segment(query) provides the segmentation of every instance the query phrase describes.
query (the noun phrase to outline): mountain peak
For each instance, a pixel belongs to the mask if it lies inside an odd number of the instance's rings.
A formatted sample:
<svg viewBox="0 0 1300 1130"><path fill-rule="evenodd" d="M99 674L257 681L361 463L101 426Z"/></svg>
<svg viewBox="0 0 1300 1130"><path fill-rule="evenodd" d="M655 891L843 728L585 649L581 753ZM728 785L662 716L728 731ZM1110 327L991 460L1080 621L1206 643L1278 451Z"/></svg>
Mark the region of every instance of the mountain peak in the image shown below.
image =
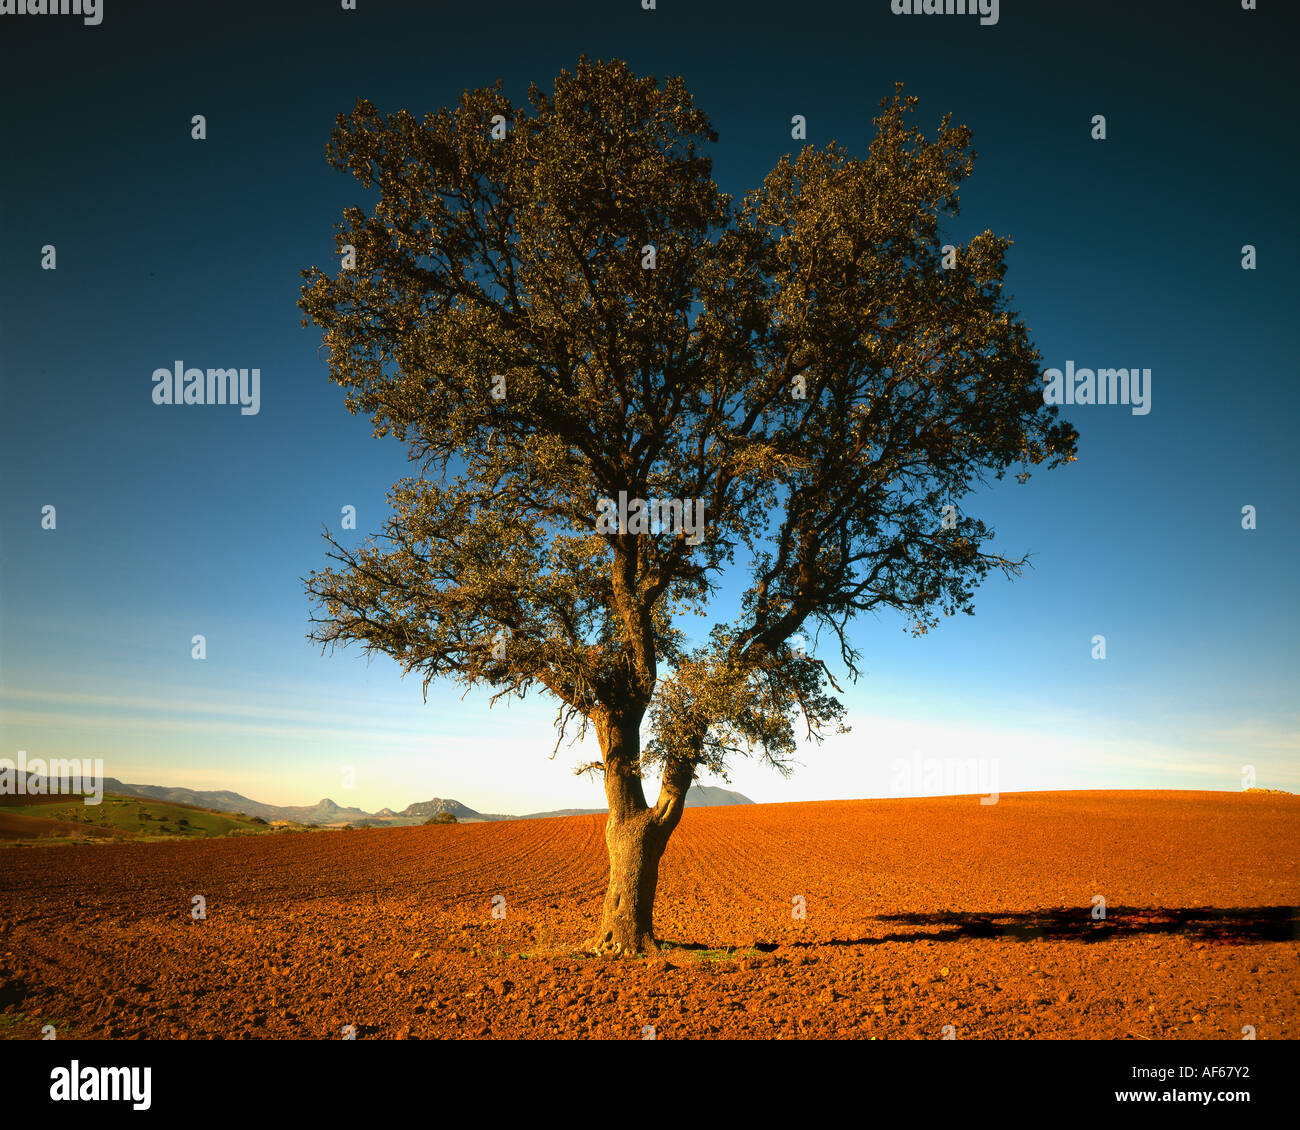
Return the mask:
<svg viewBox="0 0 1300 1130"><path fill-rule="evenodd" d="M427 801L417 802L408 806L400 815L410 817L422 816L427 817L445 813L450 813L456 816L458 820L471 819L481 819L483 815L454 799L434 797Z"/></svg>

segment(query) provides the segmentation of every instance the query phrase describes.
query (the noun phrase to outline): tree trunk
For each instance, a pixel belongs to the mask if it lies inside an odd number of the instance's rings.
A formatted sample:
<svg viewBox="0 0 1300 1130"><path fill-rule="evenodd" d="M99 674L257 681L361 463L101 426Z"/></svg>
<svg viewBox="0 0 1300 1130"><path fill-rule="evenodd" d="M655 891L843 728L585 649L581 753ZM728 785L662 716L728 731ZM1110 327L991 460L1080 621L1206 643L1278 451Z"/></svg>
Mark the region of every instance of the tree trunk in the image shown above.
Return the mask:
<svg viewBox="0 0 1300 1130"><path fill-rule="evenodd" d="M616 819L612 812L606 824L605 835L609 860L609 878L600 925L593 948L597 953L610 954L654 952L658 947L654 936L653 913L659 866L670 832L655 821L653 811L648 809L627 818Z"/></svg>
<svg viewBox="0 0 1300 1130"><path fill-rule="evenodd" d="M605 831L609 863L609 879L598 932L586 948L599 954L634 954L658 950L652 919L660 862L672 831L680 820L685 794L693 775L693 766L670 766L665 774L661 794L654 808L647 805L636 765L639 752L639 717L606 717L596 723L605 763L605 781L609 810Z"/></svg>

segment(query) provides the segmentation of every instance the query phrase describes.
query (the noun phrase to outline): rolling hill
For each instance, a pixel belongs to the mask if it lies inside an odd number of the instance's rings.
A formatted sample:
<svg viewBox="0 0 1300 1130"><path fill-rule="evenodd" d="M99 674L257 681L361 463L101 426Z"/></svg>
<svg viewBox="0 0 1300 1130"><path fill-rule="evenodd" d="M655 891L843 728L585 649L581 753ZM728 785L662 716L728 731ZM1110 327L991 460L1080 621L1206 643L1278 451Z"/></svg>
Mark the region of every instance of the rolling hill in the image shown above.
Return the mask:
<svg viewBox="0 0 1300 1130"><path fill-rule="evenodd" d="M185 805L219 812L322 827L339 827L349 824L359 827L395 827L422 824L432 816L446 812L455 816L458 823L470 823L548 818L603 813L605 809L566 809L532 813L522 816L479 812L454 799L436 797L411 804L399 812L387 807L371 814L360 808L340 806L330 798L323 798L311 806L276 806L257 801L233 791L205 791L186 788L125 783L114 778L105 778L104 792L175 805ZM686 799L686 807L707 807L752 804L750 799L737 792L712 786L691 786Z"/></svg>
<svg viewBox="0 0 1300 1130"><path fill-rule="evenodd" d="M0 809L0 840L39 842L79 842L118 839L143 840L262 834L270 830L269 822L258 823L250 816L240 816L192 805L106 792L100 805L86 805L81 798L67 796L5 797Z"/></svg>

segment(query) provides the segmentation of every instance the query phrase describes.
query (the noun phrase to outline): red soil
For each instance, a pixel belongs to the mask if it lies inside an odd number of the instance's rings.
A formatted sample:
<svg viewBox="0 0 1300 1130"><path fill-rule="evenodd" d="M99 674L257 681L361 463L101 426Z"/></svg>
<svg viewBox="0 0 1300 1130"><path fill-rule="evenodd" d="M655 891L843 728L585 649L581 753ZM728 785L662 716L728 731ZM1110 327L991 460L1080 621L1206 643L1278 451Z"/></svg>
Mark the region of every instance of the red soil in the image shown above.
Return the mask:
<svg viewBox="0 0 1300 1130"><path fill-rule="evenodd" d="M51 820L29 815L9 812L0 809L0 840L33 839L61 834L82 837L112 838L115 834L112 829L105 829L69 821Z"/></svg>
<svg viewBox="0 0 1300 1130"><path fill-rule="evenodd" d="M942 1038L949 1024L955 1038L1241 1038L1247 1025L1263 1040L1300 1037L1300 797L1175 791L1006 795L986 807L974 797L744 806L687 810L662 865L655 929L670 947L649 959L588 957L576 950L595 928L605 877L603 817L309 833L171 843L0 848L0 1032L34 1038L50 1022L62 1038L339 1038L349 1024L366 1037L643 1037L809 1037ZM206 920L191 919L193 895L206 898ZM1106 899L1106 919L1091 917L1096 895ZM491 914L495 895L504 896L504 919ZM791 916L798 895L805 899L806 919Z"/></svg>

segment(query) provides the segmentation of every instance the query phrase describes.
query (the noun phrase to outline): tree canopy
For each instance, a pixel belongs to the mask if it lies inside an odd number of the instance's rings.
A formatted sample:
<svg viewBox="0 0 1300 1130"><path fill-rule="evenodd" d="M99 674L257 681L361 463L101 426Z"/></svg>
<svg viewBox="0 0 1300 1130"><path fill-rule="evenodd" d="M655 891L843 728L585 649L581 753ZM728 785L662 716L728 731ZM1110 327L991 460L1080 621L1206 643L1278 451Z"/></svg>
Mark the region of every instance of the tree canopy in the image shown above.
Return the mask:
<svg viewBox="0 0 1300 1130"><path fill-rule="evenodd" d="M790 646L797 633L829 640L850 678L860 673L849 625L861 612L895 609L917 633L972 605L974 590L991 569L1014 574L1025 561L991 551L992 529L960 508L964 497L1010 470L1072 461L1077 435L1044 401L1037 353L1003 290L1009 240L985 231L960 244L942 232L973 163L970 132L944 116L931 140L914 125L916 101L898 88L880 104L875 137L862 158L833 142L781 158L759 186L736 201L715 184L708 149L718 138L679 78L636 77L624 63L583 61L515 107L497 85L465 92L457 105L417 118L405 110L384 116L366 99L338 118L326 156L371 191L372 205L346 208L335 240L355 266L305 270L301 309L323 332L332 378L347 390L347 407L405 445L418 471L394 485L384 530L354 547L329 536L332 563L305 580L318 605L311 635L324 645L352 643L397 659L405 672L511 695L542 688L558 700L558 728L595 726L613 821L640 815L671 830L693 776L743 751L787 767L801 734L816 739L843 718L834 674L815 649ZM723 578L744 578L738 616L708 619ZM664 774L658 803L650 810L639 781L652 768ZM672 500L704 519L696 536L659 500Z"/></svg>

